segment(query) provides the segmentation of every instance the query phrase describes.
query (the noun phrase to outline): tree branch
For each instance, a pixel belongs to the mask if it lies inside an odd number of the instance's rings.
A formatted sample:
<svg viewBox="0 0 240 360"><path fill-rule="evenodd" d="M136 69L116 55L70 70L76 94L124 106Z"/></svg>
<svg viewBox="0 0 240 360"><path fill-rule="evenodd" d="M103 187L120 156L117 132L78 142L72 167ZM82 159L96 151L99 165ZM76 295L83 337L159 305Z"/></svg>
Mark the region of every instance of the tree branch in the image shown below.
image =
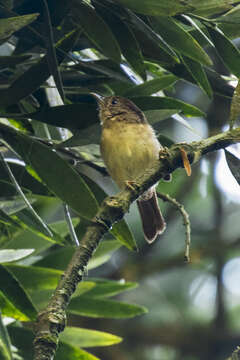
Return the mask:
<svg viewBox="0 0 240 360"><path fill-rule="evenodd" d="M190 163L195 163L204 155L210 152L224 148L232 144L240 142L240 127L233 130L207 138L198 142L187 144L183 143L174 145L170 149L161 151L160 156L160 161L156 161L151 168L147 169L143 176L137 178L135 183L125 189L114 196L106 198L101 205L97 214L93 219L72 258L52 297L49 302L48 306L39 314L36 326L36 336L34 342L35 360L48 360L53 359L57 348L59 333L64 330L66 318L66 309L69 303L70 299L78 284L82 279L83 272L104 234L109 231L113 223L120 220L128 210L131 203L135 200L145 191L161 179L183 165L180 149L184 149L189 159Z"/></svg>

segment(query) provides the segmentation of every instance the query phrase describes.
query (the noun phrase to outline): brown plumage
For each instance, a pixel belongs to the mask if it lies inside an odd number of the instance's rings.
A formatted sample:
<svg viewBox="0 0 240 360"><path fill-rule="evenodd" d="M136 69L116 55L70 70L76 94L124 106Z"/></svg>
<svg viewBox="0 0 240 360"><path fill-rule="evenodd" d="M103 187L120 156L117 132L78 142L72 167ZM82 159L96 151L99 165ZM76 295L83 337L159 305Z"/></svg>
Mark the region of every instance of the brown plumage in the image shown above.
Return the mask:
<svg viewBox="0 0 240 360"><path fill-rule="evenodd" d="M102 127L101 146L101 153L106 166L109 173L120 189L123 189L128 181L133 181L147 169L153 162L159 158L159 152L162 147L157 139L153 129L148 123L142 111L128 99L116 96L104 97L100 97L99 95L93 94L97 98L99 107L99 114ZM155 187L154 185L142 195L137 201L137 203L142 222L145 239L150 243L154 241L158 235L164 231L166 226L158 204Z"/></svg>

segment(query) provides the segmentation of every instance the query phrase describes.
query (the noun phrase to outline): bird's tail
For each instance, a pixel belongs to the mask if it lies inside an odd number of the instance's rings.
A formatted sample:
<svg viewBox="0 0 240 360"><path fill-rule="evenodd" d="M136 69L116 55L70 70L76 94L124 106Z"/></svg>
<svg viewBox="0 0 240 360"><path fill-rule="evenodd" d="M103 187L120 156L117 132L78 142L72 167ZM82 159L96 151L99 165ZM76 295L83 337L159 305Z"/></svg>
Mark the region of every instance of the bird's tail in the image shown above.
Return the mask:
<svg viewBox="0 0 240 360"><path fill-rule="evenodd" d="M145 198L143 197L137 200L138 209L140 214L145 238L147 242L151 243L155 240L157 236L163 233L166 227L166 224L159 207L156 193L155 189L150 192L152 196Z"/></svg>

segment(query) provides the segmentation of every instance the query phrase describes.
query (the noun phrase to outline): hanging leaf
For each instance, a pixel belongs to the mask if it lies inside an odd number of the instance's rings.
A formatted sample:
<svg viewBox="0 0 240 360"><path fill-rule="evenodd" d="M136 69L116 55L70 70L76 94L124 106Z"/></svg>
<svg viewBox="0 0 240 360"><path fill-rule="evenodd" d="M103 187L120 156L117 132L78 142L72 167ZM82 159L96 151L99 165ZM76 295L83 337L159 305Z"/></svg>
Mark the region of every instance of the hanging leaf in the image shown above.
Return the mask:
<svg viewBox="0 0 240 360"><path fill-rule="evenodd" d="M166 42L181 54L186 56L202 64L207 66L212 65L212 61L196 40L174 19L171 17L165 17L151 17L151 21L155 30L161 35Z"/></svg>
<svg viewBox="0 0 240 360"><path fill-rule="evenodd" d="M83 347L108 346L113 345L118 343L122 341L120 337L104 332L76 327L70 327L68 326L60 336L60 341L67 343L73 346L79 347Z"/></svg>
<svg viewBox="0 0 240 360"><path fill-rule="evenodd" d="M209 82L203 67L199 62L197 62L194 60L184 56L182 56L183 63L184 63L186 67L189 71L193 77L196 81L196 82L202 90L206 93L209 98L212 98L213 94L212 89Z"/></svg>
<svg viewBox="0 0 240 360"><path fill-rule="evenodd" d="M174 14L193 10L190 6L184 4L180 4L180 2L176 2L176 0L140 0L142 1L136 0L113 0L116 2L132 10L143 14L150 15L176 15Z"/></svg>
<svg viewBox="0 0 240 360"><path fill-rule="evenodd" d="M132 96L144 96L151 95L157 92L167 88L173 85L178 79L176 76L172 75L162 75L161 77L151 80L147 81L142 84L134 86L127 90L127 91L122 95L127 97Z"/></svg>
<svg viewBox="0 0 240 360"><path fill-rule="evenodd" d="M231 104L230 113L230 129L232 129L234 125L240 114L240 82L238 78L238 83L234 91L234 92Z"/></svg>
<svg viewBox="0 0 240 360"><path fill-rule="evenodd" d="M50 70L49 72L47 57L45 56L37 63L33 65L26 71L21 75L11 84L9 88L0 90L0 106L6 106L17 103L17 102L36 91L50 75ZM65 54L70 51L79 36L80 32L79 29L75 29L58 41L55 47L59 50L57 53L58 62L61 63L65 57Z"/></svg>
<svg viewBox="0 0 240 360"><path fill-rule="evenodd" d="M13 359L13 355L11 349L11 343L10 338L8 333L7 328L3 323L1 313L0 316L0 358L3 360L11 360Z"/></svg>
<svg viewBox="0 0 240 360"><path fill-rule="evenodd" d="M111 318L116 319L127 318L131 318L143 314L147 312L146 308L138 305L124 303L117 301L99 299L95 299L85 296L81 296L73 299L71 301L68 308L69 312L74 314L96 318Z"/></svg>
<svg viewBox="0 0 240 360"><path fill-rule="evenodd" d="M230 152L226 150L225 149L225 154L227 163L232 174L240 186L240 159L238 158Z"/></svg>
<svg viewBox="0 0 240 360"><path fill-rule="evenodd" d="M28 256L34 252L34 249L6 249L4 250L0 250L0 263L7 263L17 261L24 258Z"/></svg>
<svg viewBox="0 0 240 360"><path fill-rule="evenodd" d="M74 9L74 15L76 19L77 17L78 22L83 29L85 33L88 37L97 47L102 53L117 63L120 63L121 59L121 54L119 46L111 30L101 17L97 14L94 8L83 2L78 1L77 5Z"/></svg>
<svg viewBox="0 0 240 360"><path fill-rule="evenodd" d="M164 109L176 109L182 111L185 115L190 116L204 116L204 113L200 110L194 106L186 103L180 100L168 97L159 97L145 96L141 96L139 97L130 97L131 100L143 111L151 110Z"/></svg>
<svg viewBox="0 0 240 360"><path fill-rule="evenodd" d="M222 59L225 64L233 74L239 78L240 76L240 69L239 65L240 59L240 53L236 46L227 38L219 28L211 26L207 24L206 25L206 26L213 42L219 55Z"/></svg>
<svg viewBox="0 0 240 360"><path fill-rule="evenodd" d="M24 16L13 17L5 19L0 19L0 39L5 39L9 37L15 32L34 21L35 21L39 14L35 13L36 14L22 15Z"/></svg>
<svg viewBox="0 0 240 360"><path fill-rule="evenodd" d="M24 160L28 164L33 168L50 189L52 191L61 199L72 207L76 211L84 217L90 219L96 214L98 207L96 200L86 184L78 173L64 160L55 152L51 150L45 145L2 124L0 124L0 130L5 140Z"/></svg>
<svg viewBox="0 0 240 360"><path fill-rule="evenodd" d="M4 266L0 265L0 289L1 291L11 303L15 306L17 310L21 312L22 319L21 320L25 321L34 320L37 313L28 295L25 291L21 285L9 270L7 270ZM19 318L19 315L16 316ZM7 315L9 314L4 314Z"/></svg>
<svg viewBox="0 0 240 360"><path fill-rule="evenodd" d="M118 15L116 11L115 14L113 11L109 10L109 6L104 6L98 2L94 1L94 5L97 11L108 24L113 32L116 38L121 49L123 55L136 73L137 73L144 79L146 79L146 74L145 67L141 50L139 45L133 32L127 22L122 20Z"/></svg>

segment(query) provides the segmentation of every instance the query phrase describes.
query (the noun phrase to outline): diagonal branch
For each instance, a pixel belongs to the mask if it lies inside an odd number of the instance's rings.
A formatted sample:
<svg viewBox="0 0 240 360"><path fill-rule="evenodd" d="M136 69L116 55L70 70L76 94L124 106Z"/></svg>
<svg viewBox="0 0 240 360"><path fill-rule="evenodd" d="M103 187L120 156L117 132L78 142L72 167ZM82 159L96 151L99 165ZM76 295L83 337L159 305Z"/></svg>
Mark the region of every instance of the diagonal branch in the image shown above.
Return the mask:
<svg viewBox="0 0 240 360"><path fill-rule="evenodd" d="M36 326L36 335L34 343L34 347L35 353L34 360L48 360L53 359L57 348L59 333L64 330L66 318L66 309L70 301L71 297L82 277L85 268L93 254L104 234L108 232L114 222L119 221L129 209L131 203L138 198L141 194L158 181L178 168L183 166L180 148L185 150L190 163L195 163L204 155L213 151L225 148L230 145L240 142L240 127L208 138L198 142L177 144L166 150L160 152L160 160L155 162L151 168L147 169L143 176L137 178L134 184L112 197L107 197L101 205L97 214L93 219L74 254L47 307L39 314Z"/></svg>

